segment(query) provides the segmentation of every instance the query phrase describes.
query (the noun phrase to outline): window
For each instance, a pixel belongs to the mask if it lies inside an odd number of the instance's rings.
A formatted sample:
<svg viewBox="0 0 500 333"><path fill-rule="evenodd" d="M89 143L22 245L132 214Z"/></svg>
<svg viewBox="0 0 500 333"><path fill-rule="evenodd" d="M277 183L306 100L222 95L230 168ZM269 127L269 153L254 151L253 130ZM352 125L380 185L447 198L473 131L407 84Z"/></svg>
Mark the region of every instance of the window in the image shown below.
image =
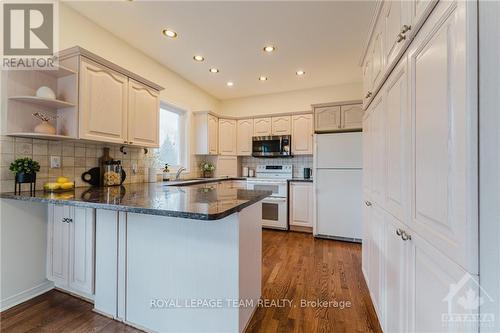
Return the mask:
<svg viewBox="0 0 500 333"><path fill-rule="evenodd" d="M159 152L159 157L162 164L168 163L172 167L171 170L174 170L182 166L187 167L188 165L186 157L187 156L186 147L186 112L175 107L165 103L161 103L160 108L160 115L159 138L160 145Z"/></svg>

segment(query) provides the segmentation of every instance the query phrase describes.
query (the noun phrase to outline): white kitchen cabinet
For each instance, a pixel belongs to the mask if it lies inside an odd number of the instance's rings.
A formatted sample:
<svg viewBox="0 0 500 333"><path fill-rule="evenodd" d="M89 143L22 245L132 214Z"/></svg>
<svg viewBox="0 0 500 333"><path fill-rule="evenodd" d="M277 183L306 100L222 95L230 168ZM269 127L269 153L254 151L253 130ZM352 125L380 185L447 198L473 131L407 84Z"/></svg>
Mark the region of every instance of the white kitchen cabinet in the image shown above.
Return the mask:
<svg viewBox="0 0 500 333"><path fill-rule="evenodd" d="M292 138L292 155L313 155L313 114L303 114L301 115L292 116L292 130L291 134Z"/></svg>
<svg viewBox="0 0 500 333"><path fill-rule="evenodd" d="M218 151L218 132L219 128L218 123L218 118L208 112L195 112L193 118L194 116L195 132L195 154L200 155L217 155Z"/></svg>
<svg viewBox="0 0 500 333"><path fill-rule="evenodd" d="M289 116L281 116L279 117L273 117L271 118L272 122L272 135L290 135L291 133L291 117Z"/></svg>
<svg viewBox="0 0 500 333"><path fill-rule="evenodd" d="M314 130L317 132L330 131L339 130L341 127L341 117L340 106L321 106L319 107L315 107L314 110L315 123Z"/></svg>
<svg viewBox="0 0 500 333"><path fill-rule="evenodd" d="M218 123L219 125L219 155L226 155L233 156L237 155L237 127L236 120L226 119L221 118Z"/></svg>
<svg viewBox="0 0 500 333"><path fill-rule="evenodd" d="M272 135L272 118L268 117L266 118L255 118L254 121L254 136L268 136Z"/></svg>
<svg viewBox="0 0 500 333"><path fill-rule="evenodd" d="M385 218L383 210L379 208L376 204L372 203L370 207L371 211L370 215L371 219L369 224L370 234L368 243L370 255L369 266L369 278L368 276L370 294L381 325L383 328L385 323L384 291L384 261L385 237Z"/></svg>
<svg viewBox="0 0 500 333"><path fill-rule="evenodd" d="M388 66L396 60L396 58L403 48L406 47L410 40L409 35L412 26L410 9L411 9L410 1L397 0L393 1L385 1L382 10L382 27L384 35L384 48L385 64Z"/></svg>
<svg viewBox="0 0 500 333"><path fill-rule="evenodd" d="M290 182L290 211L289 224L293 226L308 227L312 227L313 209L313 184L308 182Z"/></svg>
<svg viewBox="0 0 500 333"><path fill-rule="evenodd" d="M129 78L128 89L128 144L138 145L142 147L159 147L159 93L155 90L141 83Z"/></svg>
<svg viewBox="0 0 500 333"><path fill-rule="evenodd" d="M412 26L418 26L429 14L438 1L439 0L410 0L408 2L411 7L410 9Z"/></svg>
<svg viewBox="0 0 500 333"><path fill-rule="evenodd" d="M241 119L237 121L237 156L250 156L252 153L252 145L253 129L254 123L253 119Z"/></svg>
<svg viewBox="0 0 500 333"><path fill-rule="evenodd" d="M63 289L87 298L92 298L94 291L94 245L95 213L94 209L88 208L75 207L64 205L48 205L49 210L47 254L47 278L55 283L56 287Z"/></svg>
<svg viewBox="0 0 500 333"><path fill-rule="evenodd" d="M216 159L216 165L215 176L218 177L237 177L238 173L238 164L237 157L235 156L217 156Z"/></svg>
<svg viewBox="0 0 500 333"><path fill-rule="evenodd" d="M408 221L409 213L409 167L410 149L409 141L411 128L410 121L410 116L408 111L407 84L407 61L404 57L388 79L381 92L385 100L385 140L386 144L385 151L385 178L384 205L387 210L401 221Z"/></svg>
<svg viewBox="0 0 500 333"><path fill-rule="evenodd" d="M362 124L363 110L361 104L357 104L353 105L341 105L341 129L362 129Z"/></svg>
<svg viewBox="0 0 500 333"><path fill-rule="evenodd" d="M384 207L384 195L386 174L385 171L386 164L385 163L385 109L383 96L377 95L371 105L371 120L370 129L371 133L370 138L371 142L370 146L371 152L370 168L371 174L371 196L374 202L376 202L382 207Z"/></svg>
<svg viewBox="0 0 500 333"><path fill-rule="evenodd" d="M440 2L422 27L409 49L408 54L410 79L409 84L409 92L411 97L410 110L412 124L411 153L411 178L412 182L411 213L411 225L414 230L444 254L473 274L478 273L477 214L477 113L476 104L471 100L477 87L475 81L467 76L478 68L470 54L475 48L476 37L467 23L466 2Z"/></svg>
<svg viewBox="0 0 500 333"><path fill-rule="evenodd" d="M371 127L372 119L371 107L363 116L363 134L362 132L363 140L363 145L362 143L363 151L363 190L366 195L370 195L372 188L372 180L373 176L372 163L373 150L372 145L374 144L372 138L372 125Z"/></svg>
<svg viewBox="0 0 500 333"><path fill-rule="evenodd" d="M374 33L372 41L373 42L372 53L372 72L371 76L372 82L371 86L376 87L381 84L385 68L384 53L384 38L383 21L378 21L375 27Z"/></svg>
<svg viewBox="0 0 500 333"><path fill-rule="evenodd" d="M82 58L80 65L79 108L79 138L84 139L124 144L122 143L128 143L127 128L128 92L128 79L126 76L98 63Z"/></svg>

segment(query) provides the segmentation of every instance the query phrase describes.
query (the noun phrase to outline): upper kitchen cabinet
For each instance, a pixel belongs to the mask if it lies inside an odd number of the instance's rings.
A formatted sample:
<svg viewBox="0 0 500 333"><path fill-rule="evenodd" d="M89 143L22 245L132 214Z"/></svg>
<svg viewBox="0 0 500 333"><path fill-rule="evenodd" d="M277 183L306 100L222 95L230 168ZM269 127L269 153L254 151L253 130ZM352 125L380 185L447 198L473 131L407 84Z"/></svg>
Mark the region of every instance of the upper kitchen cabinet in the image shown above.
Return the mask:
<svg viewBox="0 0 500 333"><path fill-rule="evenodd" d="M289 116L281 116L279 117L272 117L272 135L290 135L291 133L291 117Z"/></svg>
<svg viewBox="0 0 500 333"><path fill-rule="evenodd" d="M129 79L128 92L128 143L131 144L147 147L159 147L159 94L158 92L139 82Z"/></svg>
<svg viewBox="0 0 500 333"><path fill-rule="evenodd" d="M292 116L292 155L308 155L313 154L313 114L303 114L301 115L296 115Z"/></svg>
<svg viewBox="0 0 500 333"><path fill-rule="evenodd" d="M410 11L411 15L411 21L413 26L416 27L422 24L430 13L438 1L436 0L412 0L408 2L411 7Z"/></svg>
<svg viewBox="0 0 500 333"><path fill-rule="evenodd" d="M237 121L229 119L219 119L219 155L228 155L233 156L237 155Z"/></svg>
<svg viewBox="0 0 500 333"><path fill-rule="evenodd" d="M107 67L86 59L82 59L80 63L80 105L79 112L80 116L79 129L80 138L85 139L116 143L128 143L127 128L128 86L128 78L125 76Z"/></svg>
<svg viewBox="0 0 500 333"><path fill-rule="evenodd" d="M218 151L218 133L219 127L218 122L218 118L208 112L194 112L195 136L195 154L202 155L217 155Z"/></svg>
<svg viewBox="0 0 500 333"><path fill-rule="evenodd" d="M372 71L371 76L372 82L372 86L376 87L381 84L383 78L385 61L384 60L384 38L385 38L382 21L378 21L377 25L375 27L373 38L373 43L371 59L372 63Z"/></svg>
<svg viewBox="0 0 500 333"><path fill-rule="evenodd" d="M362 124L363 110L361 104L356 104L354 105L345 105L341 106L341 129L362 129Z"/></svg>
<svg viewBox="0 0 500 333"><path fill-rule="evenodd" d="M268 136L272 135L272 118L268 117L266 118L255 118L254 121L254 136Z"/></svg>
<svg viewBox="0 0 500 333"><path fill-rule="evenodd" d="M385 1L382 13L382 27L385 38L384 39L384 47L385 63L390 64L394 62L399 54L409 41L408 35L412 27L410 9L410 1Z"/></svg>
<svg viewBox="0 0 500 333"><path fill-rule="evenodd" d="M340 110L340 106L335 105L333 106L318 106L314 107L315 127L315 132L330 131L337 130L341 128L341 123L340 116L341 118Z"/></svg>
<svg viewBox="0 0 500 333"><path fill-rule="evenodd" d="M237 121L237 156L250 156L252 153L252 143L253 129L254 123L253 119L241 119Z"/></svg>

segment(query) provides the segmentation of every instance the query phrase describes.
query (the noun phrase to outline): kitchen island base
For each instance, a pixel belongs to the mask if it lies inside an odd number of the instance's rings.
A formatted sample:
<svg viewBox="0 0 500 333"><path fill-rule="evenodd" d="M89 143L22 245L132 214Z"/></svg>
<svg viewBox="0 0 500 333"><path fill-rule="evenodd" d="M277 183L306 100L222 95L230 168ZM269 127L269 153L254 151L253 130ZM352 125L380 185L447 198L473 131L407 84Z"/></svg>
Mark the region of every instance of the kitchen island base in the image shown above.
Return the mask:
<svg viewBox="0 0 500 333"><path fill-rule="evenodd" d="M208 221L96 209L96 250L95 307L96 311L148 331L163 332L243 332L257 306L261 293L261 228L259 220L261 204L254 204L217 221Z"/></svg>

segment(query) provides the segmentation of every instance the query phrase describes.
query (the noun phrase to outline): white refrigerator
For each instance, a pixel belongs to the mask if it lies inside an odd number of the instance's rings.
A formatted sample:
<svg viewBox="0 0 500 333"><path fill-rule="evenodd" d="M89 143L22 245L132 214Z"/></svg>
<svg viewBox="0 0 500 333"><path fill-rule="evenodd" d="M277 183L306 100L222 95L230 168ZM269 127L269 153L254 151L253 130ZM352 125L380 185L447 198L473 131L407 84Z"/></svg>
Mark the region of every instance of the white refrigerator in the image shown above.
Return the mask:
<svg viewBox="0 0 500 333"><path fill-rule="evenodd" d="M316 134L315 139L314 172L315 208L315 236L348 241L360 242L362 235L362 132L348 132L346 133Z"/></svg>

